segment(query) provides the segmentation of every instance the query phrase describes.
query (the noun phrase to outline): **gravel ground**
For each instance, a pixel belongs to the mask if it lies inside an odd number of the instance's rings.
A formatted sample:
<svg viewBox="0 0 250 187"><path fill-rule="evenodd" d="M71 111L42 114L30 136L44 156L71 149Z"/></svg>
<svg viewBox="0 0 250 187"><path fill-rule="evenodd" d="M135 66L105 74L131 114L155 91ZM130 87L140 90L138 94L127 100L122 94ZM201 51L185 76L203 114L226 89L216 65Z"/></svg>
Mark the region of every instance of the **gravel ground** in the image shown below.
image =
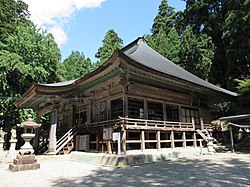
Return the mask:
<svg viewBox="0 0 250 187"><path fill-rule="evenodd" d="M38 158L41 168L33 171L9 172L7 163L0 165L0 187L43 186L118 186L176 186L225 186L229 187L242 186L250 186L250 154L241 154L219 153L214 155L208 155L198 156L186 159L178 159L164 162L130 166L120 168L114 167L107 167L76 162L68 159L68 157L64 157Z"/></svg>

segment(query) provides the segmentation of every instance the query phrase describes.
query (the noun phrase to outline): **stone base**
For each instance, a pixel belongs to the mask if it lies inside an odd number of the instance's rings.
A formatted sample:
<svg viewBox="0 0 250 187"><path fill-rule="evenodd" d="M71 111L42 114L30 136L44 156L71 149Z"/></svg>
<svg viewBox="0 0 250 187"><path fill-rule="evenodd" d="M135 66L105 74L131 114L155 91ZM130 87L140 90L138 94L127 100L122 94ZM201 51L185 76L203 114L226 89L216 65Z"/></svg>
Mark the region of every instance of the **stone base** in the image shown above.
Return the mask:
<svg viewBox="0 0 250 187"><path fill-rule="evenodd" d="M35 160L35 155L17 155L16 159L14 159L13 163L9 164L9 170L10 170L14 172L18 171L33 170L38 169L40 168L40 164L38 164L36 158Z"/></svg>

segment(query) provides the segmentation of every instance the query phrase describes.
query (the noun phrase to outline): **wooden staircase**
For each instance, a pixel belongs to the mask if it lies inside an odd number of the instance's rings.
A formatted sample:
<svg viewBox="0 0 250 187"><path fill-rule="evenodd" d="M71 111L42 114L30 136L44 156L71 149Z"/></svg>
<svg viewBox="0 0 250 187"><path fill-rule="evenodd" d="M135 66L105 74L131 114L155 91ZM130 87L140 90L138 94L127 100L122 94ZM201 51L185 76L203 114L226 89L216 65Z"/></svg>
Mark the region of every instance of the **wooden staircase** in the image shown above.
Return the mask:
<svg viewBox="0 0 250 187"><path fill-rule="evenodd" d="M203 129L205 130L199 130L199 129L195 131L198 133L207 143L209 138L213 138L213 140L215 144L219 144L219 142L213 137L211 137L208 131L209 130Z"/></svg>
<svg viewBox="0 0 250 187"><path fill-rule="evenodd" d="M78 132L78 128L79 127L75 126L72 128L67 132L58 140L56 146L57 144L56 149L56 154L69 154L74 148L74 144L73 139L77 133Z"/></svg>

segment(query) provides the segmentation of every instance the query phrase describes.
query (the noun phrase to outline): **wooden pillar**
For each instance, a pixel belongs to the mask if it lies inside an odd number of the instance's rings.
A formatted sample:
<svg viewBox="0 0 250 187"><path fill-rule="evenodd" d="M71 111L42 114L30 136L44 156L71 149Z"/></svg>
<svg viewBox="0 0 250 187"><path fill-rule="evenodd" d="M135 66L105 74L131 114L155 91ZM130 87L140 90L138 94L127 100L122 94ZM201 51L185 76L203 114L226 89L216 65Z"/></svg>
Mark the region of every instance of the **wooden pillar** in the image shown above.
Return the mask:
<svg viewBox="0 0 250 187"><path fill-rule="evenodd" d="M107 103L107 120L110 120L111 118L111 103L110 99L108 99L106 105Z"/></svg>
<svg viewBox="0 0 250 187"><path fill-rule="evenodd" d="M158 151L159 149L160 151L161 147L160 139L161 141L160 136L160 131L157 131L156 137L157 141L157 146L156 146Z"/></svg>
<svg viewBox="0 0 250 187"><path fill-rule="evenodd" d="M97 131L96 136L96 151L99 151L99 133Z"/></svg>
<svg viewBox="0 0 250 187"><path fill-rule="evenodd" d="M107 140L106 143L107 141L107 153L111 154L112 153L111 144L111 140Z"/></svg>
<svg viewBox="0 0 250 187"><path fill-rule="evenodd" d="M230 128L230 132L231 142L231 150L234 154L235 151L234 148L234 141L233 136L232 125L229 124Z"/></svg>
<svg viewBox="0 0 250 187"><path fill-rule="evenodd" d="M35 133L35 137L33 139L33 146L34 150L37 150L39 147L39 136L40 132L39 134L40 130L40 126L38 129L37 127L34 131ZM36 123L40 124L40 119L41 115L40 117L39 112L36 112Z"/></svg>
<svg viewBox="0 0 250 187"><path fill-rule="evenodd" d="M196 128L195 125L195 121L193 116L192 118L192 122L193 130L197 129Z"/></svg>
<svg viewBox="0 0 250 187"><path fill-rule="evenodd" d="M166 121L167 121L167 116L166 103L164 101L163 106L163 120Z"/></svg>
<svg viewBox="0 0 250 187"><path fill-rule="evenodd" d="M148 119L148 103L147 99L144 99L144 119Z"/></svg>
<svg viewBox="0 0 250 187"><path fill-rule="evenodd" d="M183 132L182 137L183 143L183 147L186 148L186 132Z"/></svg>
<svg viewBox="0 0 250 187"><path fill-rule="evenodd" d="M193 145L196 149L197 145L196 132L193 132Z"/></svg>
<svg viewBox="0 0 250 187"><path fill-rule="evenodd" d="M51 154L55 154L56 150L56 141L57 143L56 134L57 130L58 116L58 108L54 108L52 111L51 116L51 125L50 129L49 138L48 153Z"/></svg>
<svg viewBox="0 0 250 187"><path fill-rule="evenodd" d="M124 94L123 99L123 113L124 117L128 117L128 98L126 94Z"/></svg>
<svg viewBox="0 0 250 187"><path fill-rule="evenodd" d="M174 137L174 131L172 129L171 132L170 136L171 142L171 147L172 149L175 148Z"/></svg>
<svg viewBox="0 0 250 187"><path fill-rule="evenodd" d="M141 142L141 151L144 151L145 149L145 132L143 129L141 132L141 138L140 136Z"/></svg>
<svg viewBox="0 0 250 187"><path fill-rule="evenodd" d="M203 120L204 119L200 118L201 128L202 131L204 129L204 125Z"/></svg>
<svg viewBox="0 0 250 187"><path fill-rule="evenodd" d="M126 153L126 131L124 128L122 131L122 143L121 141L122 145L122 150L125 155Z"/></svg>

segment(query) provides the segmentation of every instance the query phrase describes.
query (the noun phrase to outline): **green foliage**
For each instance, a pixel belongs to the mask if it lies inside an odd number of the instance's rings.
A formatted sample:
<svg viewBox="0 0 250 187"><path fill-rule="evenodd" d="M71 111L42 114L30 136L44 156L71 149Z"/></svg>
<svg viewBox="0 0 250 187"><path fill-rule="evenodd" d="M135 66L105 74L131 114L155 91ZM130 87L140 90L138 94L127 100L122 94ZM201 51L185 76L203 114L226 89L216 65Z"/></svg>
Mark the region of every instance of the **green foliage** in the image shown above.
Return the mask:
<svg viewBox="0 0 250 187"><path fill-rule="evenodd" d="M237 88L239 93L241 94L239 98L238 99L237 103L238 111L240 111L240 113L250 113L250 107L249 109L250 101L250 79L249 77L242 80L237 79L236 81L238 84Z"/></svg>
<svg viewBox="0 0 250 187"><path fill-rule="evenodd" d="M197 63L198 56L196 42L196 38L192 30L192 28L191 26L187 26L181 39L181 60L180 64L183 68L192 73L195 74L196 71L195 66L194 64Z"/></svg>
<svg viewBox="0 0 250 187"><path fill-rule="evenodd" d="M151 36L148 35L146 38L147 38L149 46L150 46L153 48L162 55L169 59L173 62L177 64L181 63L180 62L180 51L181 47L180 38L175 28L173 27L172 27L167 35L165 31L161 30L160 31L158 34Z"/></svg>
<svg viewBox="0 0 250 187"><path fill-rule="evenodd" d="M67 80L77 79L78 78L86 75L92 71L93 69L93 64L92 64L90 59L89 58L85 58L85 56L81 53L77 51L72 51L72 52L69 57L64 60L63 64L65 68L66 71L65 78Z"/></svg>
<svg viewBox="0 0 250 187"><path fill-rule="evenodd" d="M112 29L110 29L106 34L103 40L102 39L103 44L102 47L100 47L95 55L95 57L99 59L100 60L97 64L97 68L99 66L108 60L116 49L118 49L122 48L123 42L124 41L120 38L119 38L117 33Z"/></svg>
<svg viewBox="0 0 250 187"><path fill-rule="evenodd" d="M12 0L0 0L0 41L3 42L5 38L6 38L15 31L17 25L21 23L23 24L26 23L31 22L27 19L30 15L28 11L28 5L23 2L24 1L16 0L18 1Z"/></svg>
<svg viewBox="0 0 250 187"><path fill-rule="evenodd" d="M58 81L56 74L57 64L59 63L60 55L60 51L53 39L52 35L47 33L41 29L37 29L27 18L29 15L27 9L27 5L21 1L9 1L1 0L0 3L1 28L0 35L0 109L0 116L1 120L4 120L4 125L7 130L14 126L22 120L27 118L26 113L21 110L14 107L13 102L18 98L30 87L32 83L46 83ZM10 16L7 20L6 15Z"/></svg>
<svg viewBox="0 0 250 187"><path fill-rule="evenodd" d="M162 33L163 30L167 36L168 34L168 33L173 26L175 25L176 21L176 20L174 12L174 8L168 5L167 0L162 0L158 10L158 12L154 20L154 22L152 26L151 33L152 31L152 36L159 34L161 35Z"/></svg>
<svg viewBox="0 0 250 187"><path fill-rule="evenodd" d="M192 30L196 30L195 29L194 25L185 24L184 14L181 12L174 12L174 9L168 5L166 0L162 0L159 8L158 13L155 19L151 30L152 34L151 36L147 35L146 39L147 38L149 45L161 54L175 63L181 66L185 69L203 79L208 80L214 56L214 50L215 48L211 37L206 34L201 32L196 33Z"/></svg>
<svg viewBox="0 0 250 187"><path fill-rule="evenodd" d="M250 25L250 5L249 0L238 0L234 1L218 0L209 1L205 0L196 1L186 0L187 5L184 14L184 21L187 24L193 25L193 30L195 34L203 33L212 38L212 40L215 46L214 55L211 68L211 73L208 79L215 84L218 84L225 88L233 90L235 86L234 79L238 78L243 79L249 75L249 63L250 55L249 51L250 45L250 31L249 33Z"/></svg>
<svg viewBox="0 0 250 187"><path fill-rule="evenodd" d="M214 55L214 50L215 48L211 37L210 37L205 34L201 33L198 37L194 34L191 26L187 26L182 37L181 42L181 60L180 65L187 70L192 73L205 80L208 80L210 73L212 62Z"/></svg>

